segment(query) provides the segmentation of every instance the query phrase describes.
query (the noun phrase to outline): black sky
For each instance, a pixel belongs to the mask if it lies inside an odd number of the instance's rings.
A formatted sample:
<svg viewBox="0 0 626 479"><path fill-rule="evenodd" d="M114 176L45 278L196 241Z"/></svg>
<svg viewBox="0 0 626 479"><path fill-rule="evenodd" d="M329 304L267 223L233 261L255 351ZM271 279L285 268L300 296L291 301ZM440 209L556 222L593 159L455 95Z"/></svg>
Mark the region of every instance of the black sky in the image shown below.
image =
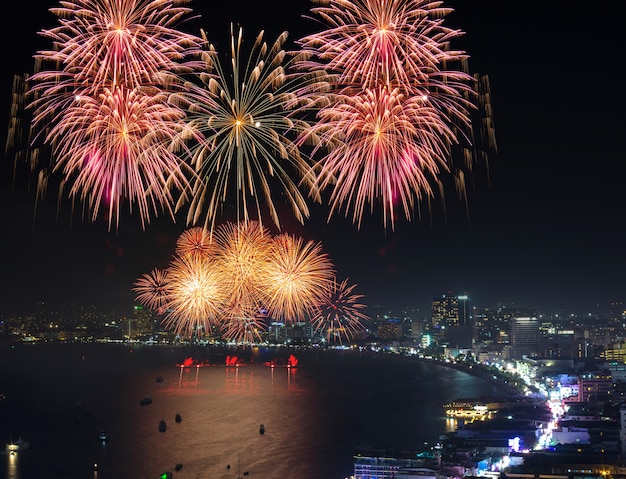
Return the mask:
<svg viewBox="0 0 626 479"><path fill-rule="evenodd" d="M532 3L481 0L452 0L444 3L455 9L446 24L467 32L458 45L471 55L470 70L489 76L499 152L490 166L489 182L480 180L469 196L469 218L452 193L447 199L447 216L440 212L411 223L401 222L394 232L384 229L380 217L366 217L360 232L347 218L335 217L327 225L325 209L317 208L304 226L295 226L292 232L323 242L341 277L349 277L370 304L382 304L393 310L411 306L426 312L432 297L447 291L468 292L477 305L493 306L500 301L547 311L569 307L578 312L607 311L610 300L626 300L626 256L623 251L626 207L624 137L624 52L618 1L600 0L592 6L587 2L556 0ZM70 215L67 201L58 213L53 190L34 213L35 194L23 168L13 180L13 161L6 157L1 169L0 202L3 214L0 315L36 301L94 303L104 308L128 309L133 301L132 282L154 267L167 267L177 236L185 226L166 217L157 219L143 231L138 218L124 216L118 232L110 232L104 221L92 223ZM191 6L202 16L198 23L215 43L226 41L231 20L241 24L250 39L263 27L271 37L286 29L292 40L317 28L314 22L304 19L310 5L308 1L250 1L212 2L195 0ZM57 2L37 1L2 3L4 57L0 104L8 117L12 75L32 71L32 54L48 45L36 35L39 30L56 26L56 19L47 10Z"/></svg>

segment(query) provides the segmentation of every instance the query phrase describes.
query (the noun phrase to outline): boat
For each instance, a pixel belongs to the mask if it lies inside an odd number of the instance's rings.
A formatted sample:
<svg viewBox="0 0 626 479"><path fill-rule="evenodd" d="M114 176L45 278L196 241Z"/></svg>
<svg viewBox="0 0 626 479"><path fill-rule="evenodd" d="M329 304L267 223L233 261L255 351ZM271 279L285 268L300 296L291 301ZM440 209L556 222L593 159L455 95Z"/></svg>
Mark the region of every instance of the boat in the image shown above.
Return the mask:
<svg viewBox="0 0 626 479"><path fill-rule="evenodd" d="M175 465L175 469L176 471L180 471L182 468L184 466L180 463L179 463Z"/></svg>
<svg viewBox="0 0 626 479"><path fill-rule="evenodd" d="M108 435L103 431L101 431L98 436L98 439L102 442L107 442L108 440Z"/></svg>
<svg viewBox="0 0 626 479"><path fill-rule="evenodd" d="M166 422L163 420L162 419L159 423L159 431L161 432L165 432L166 430Z"/></svg>
<svg viewBox="0 0 626 479"><path fill-rule="evenodd" d="M152 399L150 396L146 396L140 400L140 405L147 405L152 403Z"/></svg>
<svg viewBox="0 0 626 479"><path fill-rule="evenodd" d="M14 453L20 451L27 450L30 446L30 444L26 441L22 440L21 437L16 441L11 441L10 443L6 444L6 451L10 453Z"/></svg>
<svg viewBox="0 0 626 479"><path fill-rule="evenodd" d="M177 413L175 417L175 419L176 423L180 423L182 420L182 419L181 415Z"/></svg>
<svg viewBox="0 0 626 479"><path fill-rule="evenodd" d="M163 382L164 380L165 379L161 376L160 376L156 378L156 382Z"/></svg>
<svg viewBox="0 0 626 479"><path fill-rule="evenodd" d="M263 424L261 424L259 430L259 432L262 436L265 432L265 429Z"/></svg>

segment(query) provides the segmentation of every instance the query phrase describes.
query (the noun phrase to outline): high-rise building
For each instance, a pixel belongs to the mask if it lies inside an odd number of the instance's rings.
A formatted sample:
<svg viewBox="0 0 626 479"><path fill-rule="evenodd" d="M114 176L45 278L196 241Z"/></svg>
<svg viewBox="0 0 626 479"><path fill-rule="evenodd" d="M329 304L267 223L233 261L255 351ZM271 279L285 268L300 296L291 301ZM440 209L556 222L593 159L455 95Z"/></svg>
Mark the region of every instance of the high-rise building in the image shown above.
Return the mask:
<svg viewBox="0 0 626 479"><path fill-rule="evenodd" d="M469 297L467 294L461 295L456 295L451 292L447 292L441 296L433 298L432 303L432 314L431 319L433 327L439 338L444 340L456 347L472 347L473 343L472 324L472 317Z"/></svg>
<svg viewBox="0 0 626 479"><path fill-rule="evenodd" d="M521 359L525 356L532 356L538 353L540 344L539 321L537 317L513 317L511 320L510 345L510 351L511 359Z"/></svg>
<svg viewBox="0 0 626 479"><path fill-rule="evenodd" d="M444 328L453 323L458 322L458 297L451 292L448 292L438 297L434 297L432 301L432 311L431 318L433 329L439 329Z"/></svg>

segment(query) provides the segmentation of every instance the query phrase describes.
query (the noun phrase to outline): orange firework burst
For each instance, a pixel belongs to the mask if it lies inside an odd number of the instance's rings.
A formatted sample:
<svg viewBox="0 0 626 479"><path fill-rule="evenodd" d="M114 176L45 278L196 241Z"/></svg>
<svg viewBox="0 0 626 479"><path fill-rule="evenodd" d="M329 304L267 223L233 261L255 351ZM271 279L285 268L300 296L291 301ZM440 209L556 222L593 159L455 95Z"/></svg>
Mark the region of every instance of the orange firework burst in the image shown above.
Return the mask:
<svg viewBox="0 0 626 479"><path fill-rule="evenodd" d="M334 267L330 259L322 251L320 243L308 242L287 234L274 237L257 221L240 223L227 223L220 225L213 235L211 246L206 248L211 238L209 231L201 228L191 228L179 237L175 258L164 273L154 272L141 278L135 285L138 301L153 310L167 309L164 326L180 334L192 335L211 330L220 332L225 339L238 342L251 342L260 340L270 317L289 322L310 320L313 315L319 316L319 310L337 288L334 281ZM351 298L349 288L346 298Z"/></svg>
<svg viewBox="0 0 626 479"><path fill-rule="evenodd" d="M318 308L315 316L312 321L316 332L324 333L328 342L337 342L341 344L345 341L351 340L360 331L364 329L364 322L370 319L364 312L365 306L359 302L364 296L353 293L356 285L348 285L347 279L339 283L333 280L332 287L327 290L328 294Z"/></svg>
<svg viewBox="0 0 626 479"><path fill-rule="evenodd" d="M210 232L206 229L202 227L194 227L184 231L177 240L176 249L176 253L181 256L188 255L197 255L204 258L209 258L214 254L215 249Z"/></svg>
<svg viewBox="0 0 626 479"><path fill-rule="evenodd" d="M212 325L216 323L222 312L224 290L221 285L222 277L211 261L196 255L177 256L168 269L167 298L166 304L167 314L163 322L164 326L172 330L176 333L191 336L210 331Z"/></svg>
<svg viewBox="0 0 626 479"><path fill-rule="evenodd" d="M270 316L290 322L307 319L317 304L321 302L333 280L334 272L334 267L327 255L323 253L321 244L310 241L305 243L303 239L286 234L282 234L273 238L272 246L269 253L268 260L269 266L266 274L262 279L267 284L268 298L267 308Z"/></svg>
<svg viewBox="0 0 626 479"><path fill-rule="evenodd" d="M268 267L268 255L271 245L271 236L266 228L256 221L237 223L227 223L220 226L214 235L216 246L215 263L219 269L222 280L222 287L227 291L226 308L235 307L239 305L251 305L252 309L257 310L266 303L267 294L263 286ZM248 306L243 310L248 311Z"/></svg>

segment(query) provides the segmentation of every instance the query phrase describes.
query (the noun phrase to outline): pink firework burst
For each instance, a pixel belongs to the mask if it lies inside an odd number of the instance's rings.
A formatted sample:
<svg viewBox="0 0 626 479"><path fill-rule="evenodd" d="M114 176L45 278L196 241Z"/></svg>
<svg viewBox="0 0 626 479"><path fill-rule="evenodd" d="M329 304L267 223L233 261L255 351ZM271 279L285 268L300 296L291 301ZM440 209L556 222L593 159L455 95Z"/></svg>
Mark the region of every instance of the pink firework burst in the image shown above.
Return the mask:
<svg viewBox="0 0 626 479"><path fill-rule="evenodd" d="M185 191L189 189L188 176L192 174L191 169L182 163L172 147L171 139L184 129L184 112L167 104L166 94L157 89L153 91L131 90L121 87L114 90L105 89L96 96L79 96L65 112L63 120L53 126L48 135L56 161L54 170L63 172L66 184L70 185L69 196L88 204L94 221L101 207L105 207L110 225L119 221L121 203L128 200L131 210L135 205L144 225L161 208L168 210L172 216L175 201L171 191Z"/></svg>
<svg viewBox="0 0 626 479"><path fill-rule="evenodd" d="M328 0L324 5L311 9L325 29L299 40L300 49L295 62L300 70L312 73L326 81L326 89L304 87L300 93L311 98L320 108L317 115L318 123L301 137L301 141L310 141L317 145L314 152L319 159L310 173L318 190L331 188L331 215L339 210L352 211L352 221L360 226L367 204L372 208L381 203L384 225L394 227L398 209L410 220L420 199L432 197L435 185L440 188L443 175L455 171L452 158L452 145L469 141L471 126L470 113L474 108L474 79L464 71L467 55L451 48L451 42L463 33L446 27L442 20L452 9L442 7L442 1L420 0Z"/></svg>
<svg viewBox="0 0 626 479"><path fill-rule="evenodd" d="M198 68L202 39L176 29L191 13L184 0L72 0L50 10L59 20L58 27L42 31L41 35L52 42L52 48L36 53L37 70L29 79L25 94L27 107L32 113L31 131L33 152L30 159L33 168L40 168L36 160L42 147L52 146L51 170L62 174L60 196L69 186L70 198L79 199L88 205L93 220L104 203L108 211L109 225L119 220L119 206L124 200L137 207L143 226L159 208L172 213L176 202L171 191L188 189L185 168L176 154L185 112L167 102L168 95L182 84L177 78ZM40 172L40 193L48 182L48 170L41 167Z"/></svg>
<svg viewBox="0 0 626 479"><path fill-rule="evenodd" d="M462 36L463 32L446 27L442 21L453 9L442 7L443 2L438 0L329 0L326 5L313 8L312 12L324 27L322 31L300 39L300 67L307 70L322 71L331 75L336 88L375 88L383 84L392 89L400 85L417 94L430 94L441 88L448 94L459 94L450 88L451 84L464 91L468 90L467 81L472 79L465 73L447 69L446 65L452 62L462 62L468 57L463 51L450 50L450 42L456 38Z"/></svg>
<svg viewBox="0 0 626 479"><path fill-rule="evenodd" d="M191 0L74 0L61 2L61 6L49 9L59 20L60 25L51 29L43 30L40 35L50 40L53 46L51 50L40 51L35 57L42 68L32 77L33 93L42 98L43 105L60 107L64 97L87 93L90 88L113 87L121 84L129 88L158 83L164 80L163 74L177 74L193 72L198 66L196 58L201 51L202 39L177 29L191 14L191 9L184 6Z"/></svg>
<svg viewBox="0 0 626 479"><path fill-rule="evenodd" d="M427 100L420 97L407 97L397 90L388 91L386 86L352 95L344 95L333 106L320 110L319 121L311 131L319 138L317 148L328 150L317 163L318 174L316 180L320 190L332 186L330 201L332 214L337 210L344 209L346 214L351 210L353 222L360 224L367 205L372 209L376 203L382 203L384 224L394 225L397 207L410 219L416 202L424 195L432 195L430 181L436 181L441 171L447 171L447 160L451 143L455 140L453 132L439 121L438 113Z"/></svg>

